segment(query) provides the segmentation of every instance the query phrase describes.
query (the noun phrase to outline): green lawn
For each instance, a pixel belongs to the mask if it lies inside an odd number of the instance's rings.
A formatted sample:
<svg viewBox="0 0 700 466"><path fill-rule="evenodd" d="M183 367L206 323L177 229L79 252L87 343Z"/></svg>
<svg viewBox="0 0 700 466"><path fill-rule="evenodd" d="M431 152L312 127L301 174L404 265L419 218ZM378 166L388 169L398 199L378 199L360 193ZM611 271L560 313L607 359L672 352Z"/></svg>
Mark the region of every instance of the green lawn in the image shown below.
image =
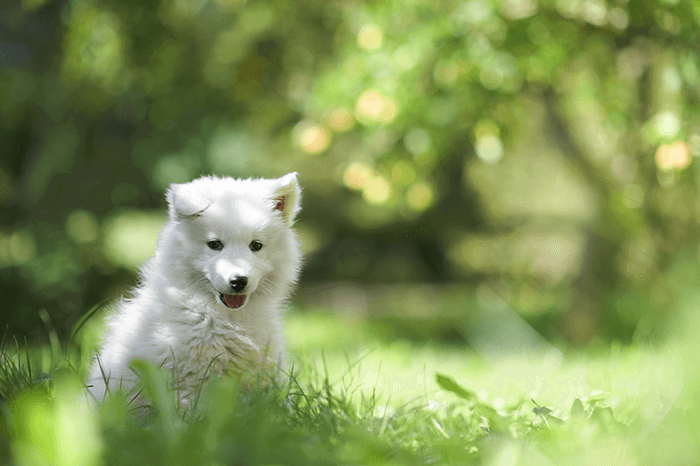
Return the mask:
<svg viewBox="0 0 700 466"><path fill-rule="evenodd" d="M531 356L506 355L496 358L477 354L470 348L381 338L369 325L328 315L292 313L286 322L294 376L280 386L241 391L234 379L215 380L206 387L193 410L179 411L167 387L167 374L150 367L143 368L145 389L153 398L159 414L131 414L127 398L114 397L93 414L77 402L81 392L80 380L67 365L64 354L48 347L17 351L15 342L6 342L0 366L2 420L0 434L0 464L37 465L180 465L366 464L591 465L700 465L700 380L696 368L695 345L678 340L655 347L614 347L594 353L561 352L554 347Z"/></svg>

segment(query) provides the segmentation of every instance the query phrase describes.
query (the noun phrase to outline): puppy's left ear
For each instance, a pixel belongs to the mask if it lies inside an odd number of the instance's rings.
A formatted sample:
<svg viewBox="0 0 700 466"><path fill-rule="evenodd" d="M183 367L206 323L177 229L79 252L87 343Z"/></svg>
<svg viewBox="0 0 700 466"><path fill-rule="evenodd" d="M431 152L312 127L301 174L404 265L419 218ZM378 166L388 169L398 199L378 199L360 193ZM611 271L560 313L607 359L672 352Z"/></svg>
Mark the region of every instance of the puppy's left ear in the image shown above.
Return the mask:
<svg viewBox="0 0 700 466"><path fill-rule="evenodd" d="M201 185L196 184L196 180L192 182L180 184L175 183L171 184L166 194L170 218L175 221L179 221L184 219L198 216L213 203L199 188Z"/></svg>
<svg viewBox="0 0 700 466"><path fill-rule="evenodd" d="M275 204L275 209L281 212L286 223L290 226L292 225L296 216L300 209L301 191L297 181L297 173L293 172L274 180L275 185L274 189L274 193L272 198Z"/></svg>

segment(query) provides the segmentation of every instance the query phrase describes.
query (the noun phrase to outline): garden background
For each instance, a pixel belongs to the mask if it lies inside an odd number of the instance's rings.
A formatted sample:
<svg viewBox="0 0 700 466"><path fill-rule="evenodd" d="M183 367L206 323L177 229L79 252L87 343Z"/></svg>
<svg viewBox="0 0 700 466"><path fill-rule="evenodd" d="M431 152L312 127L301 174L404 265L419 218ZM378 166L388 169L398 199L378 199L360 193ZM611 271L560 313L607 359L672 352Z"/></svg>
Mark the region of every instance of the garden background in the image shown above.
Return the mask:
<svg viewBox="0 0 700 466"><path fill-rule="evenodd" d="M648 406L647 421L639 431L654 427L656 415L674 407L691 414L699 375L689 367L700 329L696 314L699 305L700 57L698 55L699 5L681 0L21 0L0 5L0 321L11 347L63 347L80 317L99 302L113 302L136 283L139 265L151 255L165 215L164 191L171 182L185 182L201 174L276 177L298 171L304 199L297 223L306 259L287 322L291 349L297 361L327 352L331 371L349 363L359 352L383 347L376 360L401 360L396 372L424 374L440 361L465 361L507 372L502 363L512 357L543 361L563 381L567 358L597 357L600 371L622 353L638 363L620 373L632 379L640 367L650 370L634 382L644 386L650 380L669 383L665 388L651 386L659 409L639 400L635 407ZM697 433L682 441L697 465L700 453ZM452 375L466 382L479 371L467 363ZM592 391L556 401L599 400ZM84 347L94 347L99 315ZM387 393L413 382L387 382ZM609 379L605 405L615 408L620 402L611 399ZM481 395L496 410L508 405ZM351 349L347 360L331 353ZM674 401L675 387L687 404Z"/></svg>

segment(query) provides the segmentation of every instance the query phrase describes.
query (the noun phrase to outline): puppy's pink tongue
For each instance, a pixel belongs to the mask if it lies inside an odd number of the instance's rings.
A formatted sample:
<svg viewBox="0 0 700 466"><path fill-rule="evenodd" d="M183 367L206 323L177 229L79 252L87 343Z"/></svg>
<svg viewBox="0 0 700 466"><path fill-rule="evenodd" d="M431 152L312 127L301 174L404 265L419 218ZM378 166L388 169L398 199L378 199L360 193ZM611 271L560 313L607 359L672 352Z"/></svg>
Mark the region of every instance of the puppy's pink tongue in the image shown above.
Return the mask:
<svg viewBox="0 0 700 466"><path fill-rule="evenodd" d="M242 294L223 294L223 300L224 304L230 308L239 308L245 303L246 295Z"/></svg>

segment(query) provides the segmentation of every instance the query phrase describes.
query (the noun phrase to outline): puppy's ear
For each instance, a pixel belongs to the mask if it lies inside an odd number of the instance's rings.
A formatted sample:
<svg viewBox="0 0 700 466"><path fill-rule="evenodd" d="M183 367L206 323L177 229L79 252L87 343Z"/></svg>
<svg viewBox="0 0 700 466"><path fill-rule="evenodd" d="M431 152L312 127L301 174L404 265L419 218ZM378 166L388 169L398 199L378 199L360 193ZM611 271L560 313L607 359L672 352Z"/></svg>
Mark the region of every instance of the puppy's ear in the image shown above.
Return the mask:
<svg viewBox="0 0 700 466"><path fill-rule="evenodd" d="M207 198L192 182L180 184L171 184L167 192L166 197L169 209L169 215L171 219L176 221L199 215L211 205L212 201Z"/></svg>
<svg viewBox="0 0 700 466"><path fill-rule="evenodd" d="M275 209L281 212L286 223L291 226L296 216L300 209L301 191L297 181L297 173L293 172L274 180L274 193L272 198L275 204Z"/></svg>

